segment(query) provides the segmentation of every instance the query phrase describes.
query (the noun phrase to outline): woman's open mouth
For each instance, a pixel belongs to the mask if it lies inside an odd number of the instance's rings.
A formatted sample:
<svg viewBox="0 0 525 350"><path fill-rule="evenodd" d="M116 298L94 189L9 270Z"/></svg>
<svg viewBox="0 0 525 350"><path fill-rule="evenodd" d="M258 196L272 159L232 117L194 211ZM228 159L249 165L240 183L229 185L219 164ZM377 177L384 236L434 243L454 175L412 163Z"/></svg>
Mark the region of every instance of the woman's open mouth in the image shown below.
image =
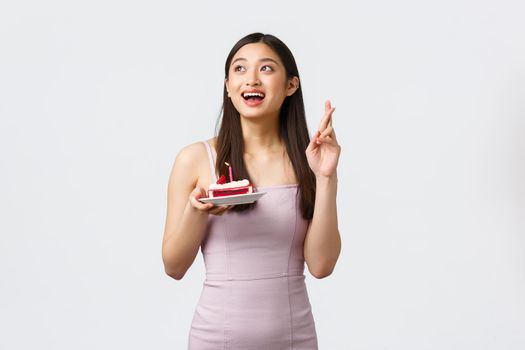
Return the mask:
<svg viewBox="0 0 525 350"><path fill-rule="evenodd" d="M259 105L263 102L265 95L264 93L258 92L246 92L242 94L242 95L244 102L249 106L254 107Z"/></svg>

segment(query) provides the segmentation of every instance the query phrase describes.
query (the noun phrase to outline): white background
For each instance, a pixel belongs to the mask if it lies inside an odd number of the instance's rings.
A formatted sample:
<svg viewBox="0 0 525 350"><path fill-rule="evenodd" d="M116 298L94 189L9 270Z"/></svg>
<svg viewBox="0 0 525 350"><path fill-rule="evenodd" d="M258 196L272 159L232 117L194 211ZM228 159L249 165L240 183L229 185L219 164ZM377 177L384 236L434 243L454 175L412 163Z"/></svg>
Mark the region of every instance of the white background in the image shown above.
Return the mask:
<svg viewBox="0 0 525 350"><path fill-rule="evenodd" d="M325 280L306 277L321 349L448 349L525 349L525 27L523 2L458 0L432 1L261 1L198 1L181 4L173 1L7 1L0 4L0 312L0 349L183 349L204 276L201 255L181 282L164 275L160 253L166 206L166 186L173 160L182 146L211 137L220 110L225 58L236 40L258 30L278 36L289 46L298 61L311 134L322 116L324 99L330 99L336 108L333 121L341 146L338 204L343 250L334 274Z"/></svg>

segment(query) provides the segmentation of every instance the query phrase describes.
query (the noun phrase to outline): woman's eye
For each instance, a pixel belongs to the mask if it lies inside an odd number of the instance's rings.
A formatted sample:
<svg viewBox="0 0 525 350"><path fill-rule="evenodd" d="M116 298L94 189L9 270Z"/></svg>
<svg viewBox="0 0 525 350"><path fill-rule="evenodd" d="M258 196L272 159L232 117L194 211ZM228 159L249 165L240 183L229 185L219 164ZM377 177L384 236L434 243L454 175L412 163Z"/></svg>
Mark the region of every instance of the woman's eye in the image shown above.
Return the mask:
<svg viewBox="0 0 525 350"><path fill-rule="evenodd" d="M262 67L263 70L268 71L273 71L273 68L270 66L267 65ZM265 68L269 68L267 69L265 70Z"/></svg>
<svg viewBox="0 0 525 350"><path fill-rule="evenodd" d="M239 71L240 68L245 68L239 65L234 67L234 71Z"/></svg>

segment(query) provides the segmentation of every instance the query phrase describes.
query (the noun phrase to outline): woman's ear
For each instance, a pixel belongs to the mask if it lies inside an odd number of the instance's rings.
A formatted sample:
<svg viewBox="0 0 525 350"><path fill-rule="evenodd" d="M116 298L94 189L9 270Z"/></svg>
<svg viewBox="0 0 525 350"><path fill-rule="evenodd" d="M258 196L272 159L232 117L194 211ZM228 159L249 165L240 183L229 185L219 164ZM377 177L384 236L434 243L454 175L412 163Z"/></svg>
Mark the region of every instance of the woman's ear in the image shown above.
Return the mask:
<svg viewBox="0 0 525 350"><path fill-rule="evenodd" d="M228 87L228 80L227 77L224 81L225 87L226 88L228 97L230 97L230 93Z"/></svg>
<svg viewBox="0 0 525 350"><path fill-rule="evenodd" d="M299 87L299 78L295 76L288 80L287 91L286 93L288 97L289 96L293 95L295 92Z"/></svg>

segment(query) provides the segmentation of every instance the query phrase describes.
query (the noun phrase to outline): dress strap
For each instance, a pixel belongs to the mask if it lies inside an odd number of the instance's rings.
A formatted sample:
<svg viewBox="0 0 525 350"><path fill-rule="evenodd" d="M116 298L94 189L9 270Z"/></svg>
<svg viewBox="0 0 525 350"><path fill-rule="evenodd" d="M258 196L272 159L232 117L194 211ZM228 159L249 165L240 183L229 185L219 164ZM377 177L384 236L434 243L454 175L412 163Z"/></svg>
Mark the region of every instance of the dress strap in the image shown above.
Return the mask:
<svg viewBox="0 0 525 350"><path fill-rule="evenodd" d="M215 171L215 161L210 144L206 141L201 141L205 144L208 155L209 162L210 166L211 175L212 183L214 183L217 181L217 177Z"/></svg>

